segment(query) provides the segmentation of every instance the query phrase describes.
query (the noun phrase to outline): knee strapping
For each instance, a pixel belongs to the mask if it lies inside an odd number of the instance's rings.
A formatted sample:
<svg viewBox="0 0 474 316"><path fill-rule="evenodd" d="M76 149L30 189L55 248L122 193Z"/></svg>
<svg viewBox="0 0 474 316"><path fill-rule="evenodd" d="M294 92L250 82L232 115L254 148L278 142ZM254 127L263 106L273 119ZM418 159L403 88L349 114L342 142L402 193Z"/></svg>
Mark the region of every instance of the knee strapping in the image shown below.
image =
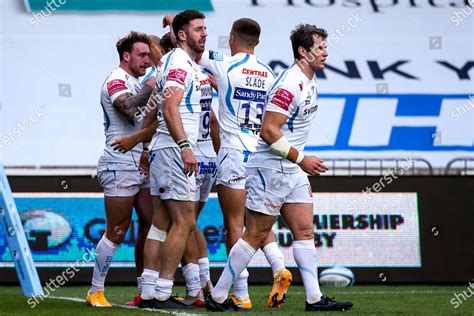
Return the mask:
<svg viewBox="0 0 474 316"><path fill-rule="evenodd" d="M147 239L158 240L156 241L164 242L166 238L167 234L168 233L164 231L159 229L153 225L150 226L149 232L147 236Z"/></svg>

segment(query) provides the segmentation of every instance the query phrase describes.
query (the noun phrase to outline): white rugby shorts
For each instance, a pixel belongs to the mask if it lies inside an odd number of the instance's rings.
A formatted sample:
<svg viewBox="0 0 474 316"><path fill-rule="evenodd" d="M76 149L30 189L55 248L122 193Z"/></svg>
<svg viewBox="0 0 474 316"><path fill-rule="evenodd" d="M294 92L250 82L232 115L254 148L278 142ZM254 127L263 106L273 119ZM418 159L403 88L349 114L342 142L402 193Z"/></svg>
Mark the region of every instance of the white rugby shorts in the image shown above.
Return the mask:
<svg viewBox="0 0 474 316"><path fill-rule="evenodd" d="M237 149L227 148L220 148L217 159L217 177L216 184L225 186L232 189L245 189L246 167L247 162L252 154L250 151L242 151Z"/></svg>
<svg viewBox="0 0 474 316"><path fill-rule="evenodd" d="M246 207L250 210L269 215L276 216L280 215L280 210L283 205L289 203L313 203L312 191L307 174L300 169L298 173L284 173L271 169L263 168L249 167L247 169L246 190L247 194L246 203Z"/></svg>
<svg viewBox="0 0 474 316"><path fill-rule="evenodd" d="M98 170L97 174L99 183L103 189L105 196L112 197L128 197L136 195L139 191L141 189L150 187L150 181L144 175L140 173L137 167L125 164L117 163L109 163L101 162L98 166Z"/></svg>
<svg viewBox="0 0 474 316"><path fill-rule="evenodd" d="M150 183L151 195L158 196L163 200L193 201L197 201L196 196L197 196L196 179L194 175L188 177L184 172L184 168L179 148L173 147L169 147L150 151Z"/></svg>

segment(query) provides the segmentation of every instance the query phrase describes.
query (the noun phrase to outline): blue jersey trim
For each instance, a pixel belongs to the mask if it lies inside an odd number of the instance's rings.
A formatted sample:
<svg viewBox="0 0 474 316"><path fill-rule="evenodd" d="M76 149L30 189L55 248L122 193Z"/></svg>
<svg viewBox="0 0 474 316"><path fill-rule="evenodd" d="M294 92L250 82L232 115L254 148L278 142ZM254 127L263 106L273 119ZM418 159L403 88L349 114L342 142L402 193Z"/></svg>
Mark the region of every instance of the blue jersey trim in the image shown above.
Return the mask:
<svg viewBox="0 0 474 316"><path fill-rule="evenodd" d="M235 63L227 70L227 75L228 87L226 95L226 105L228 109L234 116L236 115L231 103L230 99L232 94L232 88L229 77L228 75L230 71L239 66L245 63L249 60L250 56L249 54L246 54L245 58L242 59L242 60Z"/></svg>
<svg viewBox="0 0 474 316"><path fill-rule="evenodd" d="M275 76L275 75L273 71L269 66L262 62L257 58L256 61L257 59L257 63L265 67L273 76L274 78Z"/></svg>
<svg viewBox="0 0 474 316"><path fill-rule="evenodd" d="M162 72L165 72L166 71L170 60L172 55L173 55L176 49L175 47L169 54L165 62L164 71Z"/></svg>
<svg viewBox="0 0 474 316"><path fill-rule="evenodd" d="M156 70L156 67L154 66L153 65L149 73L142 79L141 84L143 85L145 81L149 79Z"/></svg>
<svg viewBox="0 0 474 316"><path fill-rule="evenodd" d="M289 119L287 124L290 131L293 132L294 128L294 121L299 112L299 106L294 113L290 118L291 119Z"/></svg>
<svg viewBox="0 0 474 316"><path fill-rule="evenodd" d="M266 185L265 180L262 174L258 168L257 167L257 171L259 175L261 182L263 186L263 190L265 191L266 189Z"/></svg>
<svg viewBox="0 0 474 316"><path fill-rule="evenodd" d="M193 90L193 86L192 83L186 96L185 101L186 106L189 112L193 113L193 108L191 102L191 97Z"/></svg>

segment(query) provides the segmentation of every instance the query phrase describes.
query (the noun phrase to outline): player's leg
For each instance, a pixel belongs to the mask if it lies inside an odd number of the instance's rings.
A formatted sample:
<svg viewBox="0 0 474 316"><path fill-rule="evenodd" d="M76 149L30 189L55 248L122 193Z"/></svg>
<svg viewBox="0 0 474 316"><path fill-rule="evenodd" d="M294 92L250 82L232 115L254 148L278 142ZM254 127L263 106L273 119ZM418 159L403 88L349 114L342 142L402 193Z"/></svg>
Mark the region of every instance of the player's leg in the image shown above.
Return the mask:
<svg viewBox="0 0 474 316"><path fill-rule="evenodd" d="M193 227L193 232L188 236L183 256L181 262L182 267L183 275L185 279L186 287L186 296L183 302L184 304L200 307L204 307L204 297L202 291L199 274L199 264L198 266L199 251L194 231L197 227Z"/></svg>
<svg viewBox="0 0 474 316"><path fill-rule="evenodd" d="M264 214L247 209L246 216L246 229L243 235L232 248L230 252L224 269L210 297L206 302L206 307L210 310L219 310L223 307L220 304L228 305L227 297L234 280L248 265L257 251L263 244L275 221L276 216L272 215Z"/></svg>
<svg viewBox="0 0 474 316"><path fill-rule="evenodd" d="M173 280L176 269L184 253L186 243L195 226L195 214L194 212L195 202L191 201L163 200L164 204L169 212L171 220L171 225L166 239L162 246L162 252L166 254L166 256L160 256L160 277L157 282L157 289L156 298L160 301L165 301L170 298L173 284Z"/></svg>
<svg viewBox="0 0 474 316"><path fill-rule="evenodd" d="M146 308L153 308L154 305L153 300L155 296L155 284L159 277L159 263L160 247L165 240L170 223L169 214L159 196L160 192L161 182L166 175L158 169L162 164L162 157L157 156L157 151L152 151L149 156L154 158L150 160L150 191L152 198L153 212L152 219L152 223L147 236L144 247L144 269L142 275L142 292L139 307Z"/></svg>
<svg viewBox="0 0 474 316"><path fill-rule="evenodd" d="M142 275L142 286L141 303L140 307L153 307L153 303L152 301L155 296L155 284L159 277L159 262L160 250L163 242L165 241L170 223L169 214L160 198L156 195L152 196L153 206L153 215L152 222L144 247L144 269Z"/></svg>
<svg viewBox="0 0 474 316"><path fill-rule="evenodd" d="M104 285L107 274L115 252L123 240L130 223L134 201L134 197L138 192L139 183L135 183L134 179L131 175L132 171L115 171L103 170L98 173L98 178L100 183L104 190L104 203L106 218L106 230L96 247L96 258L93 271L92 286L86 297L86 302L90 305L100 307L110 307L111 305L104 296Z"/></svg>
<svg viewBox="0 0 474 316"><path fill-rule="evenodd" d="M301 171L291 193L287 199L281 210L281 214L293 235L293 253L295 261L298 265L306 292L306 311L332 310L346 310L352 307L352 302L337 302L322 295L319 285L318 278L318 273L314 240L313 208L312 191L306 174Z"/></svg>
<svg viewBox="0 0 474 316"><path fill-rule="evenodd" d="M272 288L266 303L267 306L273 308L281 308L285 302L286 297L286 293L292 281L292 275L290 271L284 267L284 257L282 252L277 244L275 234L271 231L264 242L262 249L272 269L273 275L273 281Z"/></svg>
<svg viewBox="0 0 474 316"><path fill-rule="evenodd" d="M217 180L216 180L219 202L223 213L224 225L226 233L226 245L228 253L241 236L242 237L245 218L245 200L246 196L245 187L245 163L248 158L248 154L243 153L242 151L226 148L221 148L217 156L218 165ZM240 307L248 308L252 307L248 292L248 272L246 269L234 279L233 289L234 287L234 298L238 303Z"/></svg>
<svg viewBox="0 0 474 316"><path fill-rule="evenodd" d="M208 199L212 186L215 183L217 171L216 162L216 157L209 158L201 157L207 166L204 173L195 178L198 189L199 198L196 206L197 208L196 213L198 218ZM210 277L209 259L207 253L207 245L205 237L197 225L194 234L196 239L198 251L198 260L200 281L204 296L206 297L213 291L213 286Z"/></svg>
<svg viewBox="0 0 474 316"><path fill-rule="evenodd" d="M203 294L205 298L212 292L213 288L212 282L210 278L210 271L209 260L207 252L207 243L204 235L198 226L196 224L196 228L194 233L196 240L198 251L198 258L199 272L201 287L203 290ZM205 204L202 200L197 203L197 210L198 218Z"/></svg>
<svg viewBox="0 0 474 316"><path fill-rule="evenodd" d="M144 246L152 221L153 212L152 199L150 194L150 190L148 186L149 181L146 180L146 186L141 188L136 196L134 205L138 219L138 234L135 246L135 260L137 277L138 295L131 301L126 304L130 306L138 306L142 289L142 281L141 277L144 267Z"/></svg>
<svg viewBox="0 0 474 316"><path fill-rule="evenodd" d="M195 214L196 184L194 176L186 176L183 172L182 167L175 162L181 161L180 153L178 148L165 148L157 150L156 157L160 163L158 172L157 185L160 197L170 217L170 225L166 239L162 245L160 252L167 255L160 256L159 261L160 274L156 284L156 289L154 305L155 308L187 308L191 307L182 303L171 297L174 275L177 267L183 255L188 237L193 230L196 224ZM199 275L197 275L197 280L199 285Z"/></svg>

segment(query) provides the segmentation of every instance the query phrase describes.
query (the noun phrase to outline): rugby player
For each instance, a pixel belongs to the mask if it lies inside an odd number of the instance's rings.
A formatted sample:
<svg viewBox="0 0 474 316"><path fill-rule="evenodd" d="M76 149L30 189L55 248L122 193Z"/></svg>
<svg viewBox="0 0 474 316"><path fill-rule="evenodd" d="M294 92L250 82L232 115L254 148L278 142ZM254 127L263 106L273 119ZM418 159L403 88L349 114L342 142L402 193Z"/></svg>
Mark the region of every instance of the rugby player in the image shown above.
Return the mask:
<svg viewBox="0 0 474 316"><path fill-rule="evenodd" d="M305 311L342 311L352 308L352 302L338 302L323 295L319 288L314 239L312 191L307 174L315 176L328 170L323 160L315 156L304 156L303 150L308 138L311 122L315 118L318 105L318 95L315 71L324 68L328 56L326 40L328 34L325 30L309 24L300 24L291 34L292 49L295 60L293 65L281 72L275 81L269 93L266 104L266 108L256 152L250 159L247 170L246 230L230 252L225 268L211 295L206 300L206 308L210 311L236 311L241 309L227 296L235 276L245 269L258 249L263 245L278 215L282 215L293 236L293 255L301 273L306 293Z"/></svg>
<svg viewBox="0 0 474 316"><path fill-rule="evenodd" d="M104 122L106 141L105 149L99 160L97 169L98 179L104 191L104 198L106 218L106 229L96 248L96 258L93 271L92 286L86 297L87 304L98 307L111 307L104 294L104 283L115 252L123 240L130 223L134 206L139 220L139 231L135 251L135 256L137 272L141 274L143 267L143 249L145 241L151 222L152 214L151 199L148 179L138 171L138 165L142 148L139 144L125 154L114 151L112 144L119 136L136 132L140 125L136 116L137 111L146 105L156 84L156 77L151 76L141 85L138 78L144 75L146 70L150 63L150 40L146 34L132 31L126 36L118 41L116 45L120 61L119 67L112 71L103 84L101 92L101 104L104 114Z"/></svg>
<svg viewBox="0 0 474 316"><path fill-rule="evenodd" d="M258 43L261 30L259 24L251 19L243 18L235 21L232 26L229 38L231 58L215 51L205 51L200 61L201 66L209 70L214 76L218 84L219 98L219 115L220 147L217 159L217 188L219 200L224 216L227 250L229 251L241 236L244 229L246 168L247 163L255 150L262 121L264 109L264 103L267 92L274 80L274 75L270 67L262 62L255 56L254 51ZM283 255L276 242L275 236L271 231L261 247L272 268L274 279L272 290L267 301L267 307L279 307L284 303L285 295L292 278L291 274L284 266ZM231 297L240 308L248 309L253 307L248 292L248 273L245 268L233 281L234 292Z"/></svg>
<svg viewBox="0 0 474 316"><path fill-rule="evenodd" d="M156 224L154 219L146 242L157 241L163 245L155 245L155 249L150 255L150 264L153 269L145 269L142 276L147 282L156 285L153 297L143 291L140 306L161 309L187 308L189 306L171 296L174 274L184 252L186 243L196 224L195 209L197 193L195 176L198 171L198 163L193 152L198 136L201 107L200 68L194 61L197 55L203 52L207 33L204 23L204 14L194 10L186 10L177 15L172 25L177 41L177 47L163 57L159 84L162 100L161 112L163 119L159 119L157 132L153 138L150 150L151 192L154 198L155 211L160 203ZM197 286L192 288L194 293L186 293L190 296L197 296L202 293L198 268L197 275L194 279ZM189 272L195 275L196 271L194 266ZM182 272L187 273L185 265ZM157 251L167 255L158 255ZM157 258L159 263L154 262Z"/></svg>

